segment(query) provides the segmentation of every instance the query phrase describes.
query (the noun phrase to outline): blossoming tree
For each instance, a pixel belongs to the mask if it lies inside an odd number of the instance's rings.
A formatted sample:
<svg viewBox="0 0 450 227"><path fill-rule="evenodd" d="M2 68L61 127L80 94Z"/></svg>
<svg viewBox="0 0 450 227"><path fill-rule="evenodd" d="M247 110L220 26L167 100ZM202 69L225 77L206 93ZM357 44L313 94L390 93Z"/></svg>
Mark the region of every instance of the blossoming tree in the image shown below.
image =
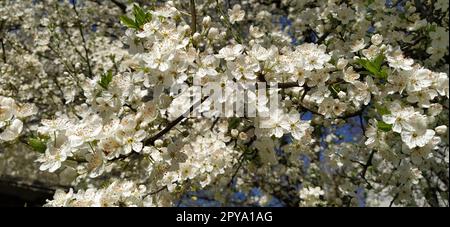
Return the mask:
<svg viewBox="0 0 450 227"><path fill-rule="evenodd" d="M0 39L1 43L0 80L0 169L2 177L30 183L40 181L56 191L44 206L172 206L210 201L217 205L352 206L448 206L449 153L448 149L449 65L448 1L444 0L431 1L309 0L246 0L136 1L132 4L118 0L55 0L21 1L5 0L0 3Z"/></svg>

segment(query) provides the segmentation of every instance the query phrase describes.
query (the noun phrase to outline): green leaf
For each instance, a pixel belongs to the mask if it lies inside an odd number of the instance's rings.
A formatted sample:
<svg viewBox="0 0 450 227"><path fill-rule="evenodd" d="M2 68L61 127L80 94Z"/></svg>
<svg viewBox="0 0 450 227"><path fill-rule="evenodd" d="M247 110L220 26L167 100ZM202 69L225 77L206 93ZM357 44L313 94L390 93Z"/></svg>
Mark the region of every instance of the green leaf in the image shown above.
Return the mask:
<svg viewBox="0 0 450 227"><path fill-rule="evenodd" d="M230 129L234 129L238 127L241 120L239 119L241 118L233 118L229 120L229 127Z"/></svg>
<svg viewBox="0 0 450 227"><path fill-rule="evenodd" d="M435 32L436 30L436 25L428 25L426 28L427 32Z"/></svg>
<svg viewBox="0 0 450 227"><path fill-rule="evenodd" d="M110 83L111 83L112 79L113 76L111 71L107 71L109 72L102 74L100 81L98 81L98 84L103 88L106 90L107 90Z"/></svg>
<svg viewBox="0 0 450 227"><path fill-rule="evenodd" d="M380 72L379 77L381 79L387 79L388 75L388 71L387 68L382 68Z"/></svg>
<svg viewBox="0 0 450 227"><path fill-rule="evenodd" d="M331 84L330 86L329 84L329 88L328 86L330 92L331 92L333 97L337 97L339 92L341 91L340 85L339 87L337 84Z"/></svg>
<svg viewBox="0 0 450 227"><path fill-rule="evenodd" d="M382 116L382 115L391 114L391 112L385 107L378 104L376 104L376 108L378 113Z"/></svg>
<svg viewBox="0 0 450 227"><path fill-rule="evenodd" d="M121 15L123 16L120 16L120 21L126 26L130 28L137 29L139 29L139 26L137 26L134 20L125 15Z"/></svg>
<svg viewBox="0 0 450 227"><path fill-rule="evenodd" d="M358 59L357 62L359 64L368 71L372 74L375 75L377 74L377 70L375 66L373 66L371 62L369 60L365 59Z"/></svg>
<svg viewBox="0 0 450 227"><path fill-rule="evenodd" d="M40 138L33 137L29 137L31 138L28 138L28 145L34 150L40 153L44 153L45 152L47 148L46 145L46 141Z"/></svg>
<svg viewBox="0 0 450 227"><path fill-rule="evenodd" d="M391 113L386 107L382 107L379 109L377 109L379 114L382 115L386 115Z"/></svg>
<svg viewBox="0 0 450 227"><path fill-rule="evenodd" d="M382 64L383 64L384 60L385 59L384 54L380 54L374 59L373 64L374 68L375 67L378 72L380 72Z"/></svg>
<svg viewBox="0 0 450 227"><path fill-rule="evenodd" d="M135 17L135 23L139 29L143 27L143 25L151 20L151 16L153 16L149 13L145 13L143 9L137 5L134 5L133 8L133 14Z"/></svg>
<svg viewBox="0 0 450 227"><path fill-rule="evenodd" d="M377 78L382 79L386 79L387 77L387 70L386 68L382 68L383 62L384 64L385 57L383 54L379 54L373 61L371 61L367 59L357 59L357 61L356 62L373 75Z"/></svg>
<svg viewBox="0 0 450 227"><path fill-rule="evenodd" d="M143 24L143 23L145 19L145 14L141 8L137 5L134 5L133 8L133 14L135 17L135 21L137 25Z"/></svg>
<svg viewBox="0 0 450 227"><path fill-rule="evenodd" d="M136 30L142 29L144 24L150 22L153 15L149 12L145 13L143 9L139 6L135 4L133 7L132 13L134 17L134 19L131 18L125 15L121 16L120 17L121 22L126 26L133 29L138 29Z"/></svg>
<svg viewBox="0 0 450 227"><path fill-rule="evenodd" d="M390 124L388 124L382 121L378 121L377 126L378 129L382 131L387 132L391 131L392 127L392 125Z"/></svg>
<svg viewBox="0 0 450 227"><path fill-rule="evenodd" d="M367 3L369 5L375 2L375 0L368 0Z"/></svg>

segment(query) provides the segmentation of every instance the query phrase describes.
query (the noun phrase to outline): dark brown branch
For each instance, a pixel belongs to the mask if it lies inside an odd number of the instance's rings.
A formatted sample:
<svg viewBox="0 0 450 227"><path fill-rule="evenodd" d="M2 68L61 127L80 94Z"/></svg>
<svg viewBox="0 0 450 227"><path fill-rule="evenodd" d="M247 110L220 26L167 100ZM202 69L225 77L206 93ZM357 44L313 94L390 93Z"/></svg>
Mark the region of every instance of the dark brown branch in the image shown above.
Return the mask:
<svg viewBox="0 0 450 227"><path fill-rule="evenodd" d="M231 178L228 184L228 186L232 186L231 185L236 176L238 172L242 166L244 159L245 155L244 157L244 153L242 153L239 158L238 161L238 165Z"/></svg>
<svg viewBox="0 0 450 227"><path fill-rule="evenodd" d="M126 10L127 6L121 2L120 2L116 0L110 0L118 7L119 7L122 12L122 13L126 13Z"/></svg>
<svg viewBox="0 0 450 227"><path fill-rule="evenodd" d="M195 32L196 34L197 28L196 24L197 22L196 9L195 4L195 0L190 0L190 4L191 18L191 28L192 36Z"/></svg>
<svg viewBox="0 0 450 227"><path fill-rule="evenodd" d="M157 194L162 191L168 188L166 187L168 186L163 186L163 187L155 191L149 193L149 195L153 195Z"/></svg>
<svg viewBox="0 0 450 227"><path fill-rule="evenodd" d="M365 128L362 114L359 114L360 127L361 127L363 134L364 136L365 134Z"/></svg>
<svg viewBox="0 0 450 227"><path fill-rule="evenodd" d="M216 125L220 119L220 117L217 117L212 123L211 128L210 126L210 130L213 130Z"/></svg>
<svg viewBox="0 0 450 227"><path fill-rule="evenodd" d="M3 39L4 38L0 38L0 41L3 55L2 56L4 63L8 62L7 61L6 52Z"/></svg>
<svg viewBox="0 0 450 227"><path fill-rule="evenodd" d="M87 46L87 42L84 35L82 22L81 22L79 13L76 8L76 4L73 4L73 7L72 7L77 17L77 23L76 23L80 33L80 35L82 39L83 45L82 44L85 53L86 63L87 63L89 76L91 78L93 77L93 73L90 61L89 52L89 50Z"/></svg>
<svg viewBox="0 0 450 227"><path fill-rule="evenodd" d="M361 175L362 179L366 180L367 182L366 177L367 170L372 164L372 162L374 154L378 151L376 150L372 150L372 152L370 152L369 157L367 160L366 164L363 167L363 171L362 169Z"/></svg>
<svg viewBox="0 0 450 227"><path fill-rule="evenodd" d="M397 193L390 202L389 207L393 207L391 206L393 205L395 200L396 200L399 195L399 193Z"/></svg>
<svg viewBox="0 0 450 227"><path fill-rule="evenodd" d="M1 34L0 40L3 56L3 60L5 64L7 61L5 46L4 46L5 44L3 39L3 35L1 35L4 25L5 21L3 19L0 24L0 36Z"/></svg>
<svg viewBox="0 0 450 227"><path fill-rule="evenodd" d="M146 146L150 145L154 145L154 142L168 132L175 126L183 120L188 116L190 112L191 112L199 105L205 101L208 97L208 96L203 98L192 106L191 105L190 109L180 116L174 120L170 122L169 123L166 127L155 135L144 142L145 147ZM294 82L290 82L286 83L278 83L278 87L280 88L284 88L299 87L298 83Z"/></svg>
<svg viewBox="0 0 450 227"><path fill-rule="evenodd" d="M318 39L316 43L318 44L322 44L325 40L331 33L331 31L328 31L326 32Z"/></svg>
<svg viewBox="0 0 450 227"><path fill-rule="evenodd" d="M188 110L183 114L174 120L170 122L169 123L165 128L152 137L146 140L144 143L145 146L151 145L153 146L155 141L171 130L171 129L183 120L198 106L205 101L208 97L209 96L206 96L196 103L189 108L191 109Z"/></svg>

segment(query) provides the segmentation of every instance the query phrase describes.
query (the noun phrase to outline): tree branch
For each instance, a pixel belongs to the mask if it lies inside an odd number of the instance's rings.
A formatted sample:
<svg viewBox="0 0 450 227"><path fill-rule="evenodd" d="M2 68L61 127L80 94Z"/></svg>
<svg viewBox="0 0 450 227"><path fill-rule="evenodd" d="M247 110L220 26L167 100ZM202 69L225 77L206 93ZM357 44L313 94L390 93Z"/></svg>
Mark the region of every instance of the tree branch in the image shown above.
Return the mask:
<svg viewBox="0 0 450 227"><path fill-rule="evenodd" d="M364 136L365 134L365 128L363 119L362 114L359 114L359 118L360 124L363 134Z"/></svg>
<svg viewBox="0 0 450 227"><path fill-rule="evenodd" d="M3 19L0 24L0 35L1 35L0 40L3 56L3 60L5 64L7 62L6 51L4 46L5 44L4 45L3 35L1 33L3 32L3 29L5 21Z"/></svg>
<svg viewBox="0 0 450 227"><path fill-rule="evenodd" d="M76 8L76 4L73 4L73 7L72 7L77 17L77 23L76 23L80 33L81 39L82 37L83 47L85 54L86 61L88 68L89 77L92 78L93 76L92 68L90 62L89 54L89 50L87 47L87 43L84 35L83 28L79 13Z"/></svg>
<svg viewBox="0 0 450 227"><path fill-rule="evenodd" d="M0 38L0 41L3 55L2 55L4 63L7 63L6 50L5 50L3 38Z"/></svg>
<svg viewBox="0 0 450 227"><path fill-rule="evenodd" d="M367 162L363 165L363 169L361 173L361 176L364 181L371 187L372 187L371 185L366 178L366 174L368 169L368 167L372 166L373 163L372 162L374 155L375 154L377 150L373 149L369 155Z"/></svg>
<svg viewBox="0 0 450 227"><path fill-rule="evenodd" d="M123 14L124 13L125 15L126 11L127 6L126 5L116 0L110 0L118 7L119 7Z"/></svg>
<svg viewBox="0 0 450 227"><path fill-rule="evenodd" d="M197 18L196 13L195 0L190 0L190 4L191 18L191 32L193 36L194 34L195 32L196 34L197 28L196 24Z"/></svg>
<svg viewBox="0 0 450 227"><path fill-rule="evenodd" d="M236 176L238 172L242 166L244 159L244 153L242 153L239 158L238 161L238 165L231 178L228 184L228 187L231 186L232 183Z"/></svg>
<svg viewBox="0 0 450 227"><path fill-rule="evenodd" d="M188 110L183 114L174 120L170 122L169 123L165 128L152 137L146 140L144 143L145 146L151 145L153 146L155 141L171 130L171 129L183 120L198 106L205 101L208 97L209 96L206 96L196 103L189 108L191 109Z"/></svg>
<svg viewBox="0 0 450 227"><path fill-rule="evenodd" d="M399 193L396 193L392 200L390 202L389 207L393 207L392 206L399 195Z"/></svg>

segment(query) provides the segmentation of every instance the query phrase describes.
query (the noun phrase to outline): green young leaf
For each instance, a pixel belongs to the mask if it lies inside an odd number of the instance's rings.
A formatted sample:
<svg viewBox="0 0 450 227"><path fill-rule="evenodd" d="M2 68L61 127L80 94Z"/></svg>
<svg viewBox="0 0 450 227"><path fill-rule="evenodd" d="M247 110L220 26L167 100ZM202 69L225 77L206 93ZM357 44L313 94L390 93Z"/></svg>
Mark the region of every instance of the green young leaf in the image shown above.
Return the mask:
<svg viewBox="0 0 450 227"><path fill-rule="evenodd" d="M34 150L40 153L44 153L45 152L47 147L46 146L46 141L40 138L33 137L29 137L31 138L28 138L28 145Z"/></svg>
<svg viewBox="0 0 450 227"><path fill-rule="evenodd" d="M98 81L98 83L103 89L107 90L109 85L112 80L112 78L113 76L111 71L107 71L109 72L102 74L100 81Z"/></svg>
<svg viewBox="0 0 450 227"><path fill-rule="evenodd" d="M138 5L134 5L133 8L133 16L134 14L136 24L138 25L142 24L145 18L145 14L141 8Z"/></svg>
<svg viewBox="0 0 450 227"><path fill-rule="evenodd" d="M230 129L234 129L238 127L241 120L239 119L241 118L231 118L229 121L229 127Z"/></svg>
<svg viewBox="0 0 450 227"><path fill-rule="evenodd" d="M385 58L384 54L379 54L373 61L372 63L374 67L375 67L378 72L380 72L382 64L383 64Z"/></svg>
<svg viewBox="0 0 450 227"><path fill-rule="evenodd" d="M359 64L365 69L372 74L375 75L377 74L377 70L375 66L373 66L371 62L369 60L365 59L358 59L357 62Z"/></svg>
<svg viewBox="0 0 450 227"><path fill-rule="evenodd" d="M333 97L337 97L339 92L341 91L340 85L339 87L337 84L331 84L330 86L329 84L329 88L328 86L330 92L331 92Z"/></svg>
<svg viewBox="0 0 450 227"><path fill-rule="evenodd" d="M142 29L144 24L150 22L152 17L152 16L150 12L145 13L143 9L137 5L134 5L133 8L132 13L134 17L134 19L131 18L125 15L121 16L120 17L121 22L126 26L129 28L135 29L137 30Z"/></svg>
<svg viewBox="0 0 450 227"><path fill-rule="evenodd" d="M392 125L390 124L388 124L382 121L378 121L377 126L378 129L382 131L387 132L391 131L392 127Z"/></svg>
<svg viewBox="0 0 450 227"><path fill-rule="evenodd" d="M428 25L426 28L426 29L428 33L431 32L435 32L436 30L436 25Z"/></svg>
<svg viewBox="0 0 450 227"><path fill-rule="evenodd" d="M135 21L128 17L129 16L123 15L121 17L120 15L120 20L123 24L129 28L138 29L139 29L139 26L136 25Z"/></svg>
<svg viewBox="0 0 450 227"><path fill-rule="evenodd" d="M388 71L387 68L385 68L383 67L380 72L379 77L381 79L387 79L388 75Z"/></svg>
<svg viewBox="0 0 450 227"><path fill-rule="evenodd" d="M153 16L149 13L145 13L143 9L137 5L134 5L133 8L133 14L135 18L135 23L139 30L140 29L141 29L145 23L149 22L151 20L151 16Z"/></svg>
<svg viewBox="0 0 450 227"><path fill-rule="evenodd" d="M376 1L374 0L367 0L366 2L367 6L368 6L374 3Z"/></svg>
<svg viewBox="0 0 450 227"><path fill-rule="evenodd" d="M386 79L387 77L387 69L383 68L382 69L383 62L384 64L385 57L383 54L379 54L373 61L369 61L368 59L357 59L357 63L360 65L370 73L377 78L382 79Z"/></svg>
<svg viewBox="0 0 450 227"><path fill-rule="evenodd" d="M391 113L388 108L385 107L380 105L376 104L376 108L378 113L382 116L387 114L391 114Z"/></svg>
<svg viewBox="0 0 450 227"><path fill-rule="evenodd" d="M382 107L379 109L377 109L379 114L382 115L386 115L391 113L386 107Z"/></svg>

